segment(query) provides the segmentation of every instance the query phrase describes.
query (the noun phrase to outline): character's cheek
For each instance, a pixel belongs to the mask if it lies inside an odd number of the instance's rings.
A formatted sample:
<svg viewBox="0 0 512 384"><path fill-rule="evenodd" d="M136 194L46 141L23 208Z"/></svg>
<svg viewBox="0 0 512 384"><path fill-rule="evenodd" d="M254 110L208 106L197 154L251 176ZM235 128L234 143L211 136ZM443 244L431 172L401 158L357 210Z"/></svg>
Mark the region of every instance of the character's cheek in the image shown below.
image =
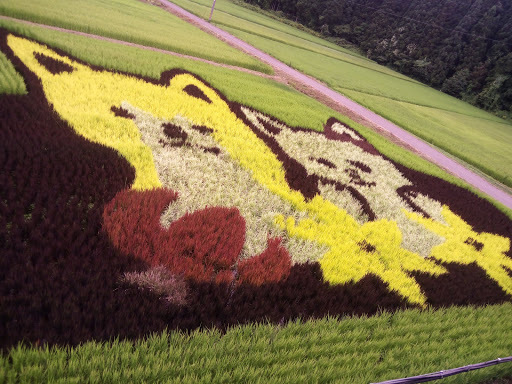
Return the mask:
<svg viewBox="0 0 512 384"><path fill-rule="evenodd" d="M291 267L291 259L286 249L282 247L280 239L270 239L267 248L263 253L252 258L238 263L240 254L245 241L246 225L237 208L217 207L210 207L186 214L172 223L168 229L160 225L160 217L165 208L179 197L177 193L169 190L156 189L147 191L126 190L119 193L104 209L103 220L104 229L109 235L114 245L124 253L133 255L143 260L151 267L164 267L173 275L182 276L186 279L202 282L230 283L236 276L235 269L239 267L240 282L259 285L265 282L275 282L287 277Z"/></svg>

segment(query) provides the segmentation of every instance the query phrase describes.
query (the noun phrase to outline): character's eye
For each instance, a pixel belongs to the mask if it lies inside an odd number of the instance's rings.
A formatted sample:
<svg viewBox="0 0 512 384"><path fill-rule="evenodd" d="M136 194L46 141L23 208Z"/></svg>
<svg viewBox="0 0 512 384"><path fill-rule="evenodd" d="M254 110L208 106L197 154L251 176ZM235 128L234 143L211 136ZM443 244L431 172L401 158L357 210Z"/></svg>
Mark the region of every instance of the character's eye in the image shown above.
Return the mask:
<svg viewBox="0 0 512 384"><path fill-rule="evenodd" d="M367 165L359 161L348 160L347 162L353 166L366 173L371 173L371 168Z"/></svg>
<svg viewBox="0 0 512 384"><path fill-rule="evenodd" d="M188 136L186 132L182 130L179 126L169 123L167 123L163 125L164 130L164 134L170 139L173 139L184 143L186 140Z"/></svg>
<svg viewBox="0 0 512 384"><path fill-rule="evenodd" d="M202 100L210 104L212 103L212 102L201 89L196 86L192 84L189 84L182 90L186 93L191 96Z"/></svg>
<svg viewBox="0 0 512 384"><path fill-rule="evenodd" d="M192 125L191 128L196 131L202 134L203 135L208 135L213 133L215 131L209 127L203 126Z"/></svg>
<svg viewBox="0 0 512 384"><path fill-rule="evenodd" d="M132 114L127 110L122 107L117 107L113 105L111 108L111 110L117 118L118 117L130 119L135 119L136 116Z"/></svg>
<svg viewBox="0 0 512 384"><path fill-rule="evenodd" d="M41 65L46 68L49 72L55 75L63 73L70 73L74 71L74 68L70 65L62 61L45 55L40 53L35 53L34 56L39 63Z"/></svg>
<svg viewBox="0 0 512 384"><path fill-rule="evenodd" d="M314 161L315 161L320 164L327 166L328 168L335 169L337 168L335 164L330 161L326 159L322 158L309 157L309 160Z"/></svg>

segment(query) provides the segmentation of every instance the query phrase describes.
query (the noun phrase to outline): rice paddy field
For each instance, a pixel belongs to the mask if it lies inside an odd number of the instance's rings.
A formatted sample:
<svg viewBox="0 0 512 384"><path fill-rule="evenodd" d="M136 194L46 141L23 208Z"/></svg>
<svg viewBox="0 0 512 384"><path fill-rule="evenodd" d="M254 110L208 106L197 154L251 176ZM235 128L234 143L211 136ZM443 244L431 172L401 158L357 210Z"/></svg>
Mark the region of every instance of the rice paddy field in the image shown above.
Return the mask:
<svg viewBox="0 0 512 384"><path fill-rule="evenodd" d="M253 382L300 383L323 382L366 383L427 373L512 355L512 249L512 212L489 201L443 171L310 98L270 79L192 60L0 19L0 314L0 382ZM114 2L73 2L75 9L117 13L118 21L125 17L123 8L164 18L161 9L130 0L112 10ZM511 365L504 364L446 379L450 383L481 383L512 376ZM371 68L375 64L297 31L298 39ZM233 65L233 53L218 42L215 61ZM45 8L44 14L53 20L75 20L67 28L84 28L79 16L54 16ZM238 65L268 73L240 54ZM200 45L187 44L188 54L202 57ZM202 39L202 31L189 29L190 41ZM175 41L146 41L171 49ZM130 42L133 36L124 31L115 37ZM178 20L169 16L170 28L180 29ZM107 34L98 23L95 34ZM426 115L417 123L432 124ZM17 18L29 12L19 7Z"/></svg>

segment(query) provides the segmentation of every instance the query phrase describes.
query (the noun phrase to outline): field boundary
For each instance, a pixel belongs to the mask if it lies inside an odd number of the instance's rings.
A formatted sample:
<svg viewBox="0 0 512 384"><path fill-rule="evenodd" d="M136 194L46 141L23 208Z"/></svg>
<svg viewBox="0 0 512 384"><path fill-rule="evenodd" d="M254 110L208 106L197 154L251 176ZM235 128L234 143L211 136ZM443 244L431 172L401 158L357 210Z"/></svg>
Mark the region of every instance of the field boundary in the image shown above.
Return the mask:
<svg viewBox="0 0 512 384"><path fill-rule="evenodd" d="M246 42L213 25L167 0L159 0L166 10L188 22L195 25L202 30L239 49L246 53L258 58L273 68L277 76L286 79L287 83L296 89L316 99L339 112L343 113L353 120L373 129L389 138L394 142L407 148L455 176L463 180L480 191L512 210L512 196L503 190L493 185L486 180L457 162L438 151L421 139L379 115L371 111L350 99L331 89L317 80L294 69Z"/></svg>

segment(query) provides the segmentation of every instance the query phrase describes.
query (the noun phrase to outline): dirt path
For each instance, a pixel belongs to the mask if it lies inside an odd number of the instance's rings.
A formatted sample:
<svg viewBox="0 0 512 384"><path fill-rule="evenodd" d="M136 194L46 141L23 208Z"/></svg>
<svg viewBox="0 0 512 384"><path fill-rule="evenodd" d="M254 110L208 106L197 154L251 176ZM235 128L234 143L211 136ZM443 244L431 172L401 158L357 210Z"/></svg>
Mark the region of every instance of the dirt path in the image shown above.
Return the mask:
<svg viewBox="0 0 512 384"><path fill-rule="evenodd" d="M203 62L215 66L222 67L263 77L282 82L283 80L277 76L268 75L263 73L244 68L216 62L200 58L153 47L138 44L106 37L68 29L28 21L11 17L0 15L0 19L12 21L43 28L90 38L93 39L107 41L113 43L161 53L172 56Z"/></svg>
<svg viewBox="0 0 512 384"><path fill-rule="evenodd" d="M291 85L298 90L311 96L332 108L346 115L357 122L374 129L396 143L409 149L461 179L512 210L512 195L497 187L482 177L445 155L422 140L373 112L365 108L346 97L332 90L317 80L306 75L290 67L271 56L187 11L166 0L159 0L164 9L197 26L202 30L215 36L221 40L233 46L273 67L278 77Z"/></svg>

